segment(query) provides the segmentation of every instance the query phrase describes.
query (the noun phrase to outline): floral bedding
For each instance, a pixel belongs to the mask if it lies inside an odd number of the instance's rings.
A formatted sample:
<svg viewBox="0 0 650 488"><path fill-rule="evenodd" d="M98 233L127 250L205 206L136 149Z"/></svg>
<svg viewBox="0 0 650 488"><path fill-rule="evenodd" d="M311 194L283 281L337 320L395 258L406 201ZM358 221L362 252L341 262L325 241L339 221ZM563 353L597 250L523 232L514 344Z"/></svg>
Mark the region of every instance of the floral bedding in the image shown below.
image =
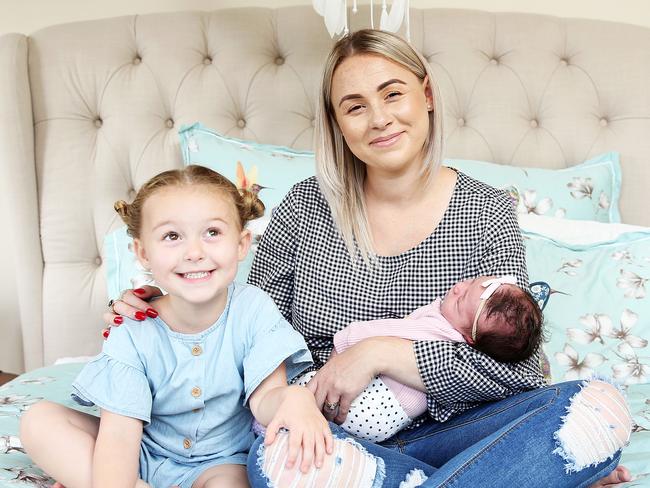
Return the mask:
<svg viewBox="0 0 650 488"><path fill-rule="evenodd" d="M27 373L0 387L0 488L35 487L43 488L50 486L53 480L33 464L22 448L18 435L19 417L29 406L42 399L46 399L64 404L81 411L97 414L96 408L83 408L70 399L71 383L83 365L78 363L52 366L40 369ZM638 384L625 387L636 424L630 445L624 450L623 463L631 469L635 475L635 480L620 487L650 487L650 384Z"/></svg>

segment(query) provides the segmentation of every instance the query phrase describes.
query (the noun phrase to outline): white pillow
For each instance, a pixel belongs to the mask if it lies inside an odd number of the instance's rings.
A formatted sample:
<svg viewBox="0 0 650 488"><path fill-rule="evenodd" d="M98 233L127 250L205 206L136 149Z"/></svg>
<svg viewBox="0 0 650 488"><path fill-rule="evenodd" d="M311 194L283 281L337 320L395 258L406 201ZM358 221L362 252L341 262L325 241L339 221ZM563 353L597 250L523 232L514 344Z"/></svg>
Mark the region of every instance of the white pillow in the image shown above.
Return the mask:
<svg viewBox="0 0 650 488"><path fill-rule="evenodd" d="M573 220L529 214L519 214L518 219L521 230L526 233L535 234L568 244L592 244L612 241L618 239L623 233L648 232L650 228L620 223L607 223L583 220Z"/></svg>

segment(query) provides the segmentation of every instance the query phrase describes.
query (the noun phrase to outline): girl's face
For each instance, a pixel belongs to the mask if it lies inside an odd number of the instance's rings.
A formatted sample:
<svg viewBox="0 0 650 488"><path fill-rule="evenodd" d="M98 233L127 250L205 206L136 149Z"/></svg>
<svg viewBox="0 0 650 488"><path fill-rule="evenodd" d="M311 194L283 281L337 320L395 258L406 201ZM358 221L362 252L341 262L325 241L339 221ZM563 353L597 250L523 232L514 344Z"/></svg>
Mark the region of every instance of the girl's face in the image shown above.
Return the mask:
<svg viewBox="0 0 650 488"><path fill-rule="evenodd" d="M345 59L335 70L332 81L332 103L337 123L352 153L367 165L368 171L376 171L386 174L398 174L421 167L423 148L429 133L429 108L433 101L427 78L423 82L409 70L379 55L360 54Z"/></svg>
<svg viewBox="0 0 650 488"><path fill-rule="evenodd" d="M143 207L142 227L139 239L133 240L136 254L142 264L151 271L156 282L172 296L193 304L204 304L225 296L227 288L234 279L237 271L238 262L244 259L250 246L251 236L249 231L240 229L236 208L229 198L208 185L172 186L159 190L145 200Z"/></svg>

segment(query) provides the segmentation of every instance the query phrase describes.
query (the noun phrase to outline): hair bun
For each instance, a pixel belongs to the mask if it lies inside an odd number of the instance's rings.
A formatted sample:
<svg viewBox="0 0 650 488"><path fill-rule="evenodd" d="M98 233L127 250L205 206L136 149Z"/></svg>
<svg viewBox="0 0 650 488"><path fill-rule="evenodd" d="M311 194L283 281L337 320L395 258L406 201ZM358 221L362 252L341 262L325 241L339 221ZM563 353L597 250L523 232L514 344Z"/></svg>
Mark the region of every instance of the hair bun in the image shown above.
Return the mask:
<svg viewBox="0 0 650 488"><path fill-rule="evenodd" d="M119 200L114 203L114 209L127 224L128 224L127 219L128 219L129 209L129 205L123 200Z"/></svg>
<svg viewBox="0 0 650 488"><path fill-rule="evenodd" d="M241 189L240 192L242 203L242 211L241 213L242 225L244 225L249 221L260 217L264 215L265 206L259 198L257 194L245 189Z"/></svg>

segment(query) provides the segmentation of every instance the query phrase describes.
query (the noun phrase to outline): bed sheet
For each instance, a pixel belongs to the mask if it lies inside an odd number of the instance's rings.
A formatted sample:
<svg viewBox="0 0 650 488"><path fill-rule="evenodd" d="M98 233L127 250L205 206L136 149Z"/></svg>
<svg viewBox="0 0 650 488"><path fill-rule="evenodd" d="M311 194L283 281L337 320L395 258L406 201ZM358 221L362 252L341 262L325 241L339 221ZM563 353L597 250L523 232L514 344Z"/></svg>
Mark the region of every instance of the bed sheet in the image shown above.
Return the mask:
<svg viewBox="0 0 650 488"><path fill-rule="evenodd" d="M71 383L84 364L75 363L45 367L20 376L0 388L0 488L33 487L46 488L54 481L33 464L22 448L18 434L19 416L33 404L42 399L48 399L91 414L98 415L97 408L82 407L70 399ZM635 480L620 487L650 487L650 384L627 386L627 395L636 424L630 445L624 450L622 462L631 469L635 476Z"/></svg>

